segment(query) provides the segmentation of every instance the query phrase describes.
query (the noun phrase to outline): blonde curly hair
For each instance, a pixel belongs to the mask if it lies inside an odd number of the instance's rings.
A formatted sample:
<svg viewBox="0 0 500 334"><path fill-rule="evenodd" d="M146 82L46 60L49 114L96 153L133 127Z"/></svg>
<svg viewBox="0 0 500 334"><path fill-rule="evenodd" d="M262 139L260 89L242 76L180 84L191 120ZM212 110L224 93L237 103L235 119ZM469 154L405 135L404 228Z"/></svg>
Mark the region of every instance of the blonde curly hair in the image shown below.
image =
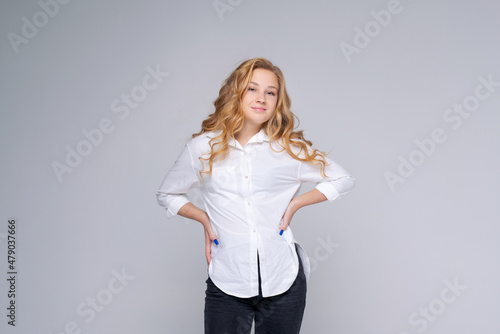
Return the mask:
<svg viewBox="0 0 500 334"><path fill-rule="evenodd" d="M218 98L214 101L215 112L202 122L201 131L192 135L193 138L210 131L222 131L221 134L211 139L209 143L211 148L208 158L199 157L201 162L208 161L209 169L200 171L200 175L203 179L203 173L210 175L212 171L213 163L216 159L224 159L229 152L229 139L242 129L244 118L244 114L241 103L246 92L254 70L259 69L269 70L276 75L279 85L278 90L277 105L274 113L269 120L262 124L263 131L269 136L271 149L275 151L272 146L272 142L277 142L283 148L280 152L285 150L292 158L321 166L321 175L326 178L325 169L327 164L325 160L325 153L312 148L312 142L304 138L302 130L295 132L295 117L299 123L297 116L290 110L291 100L286 90L284 77L281 70L265 58L254 58L245 61L238 66L225 81L220 89ZM300 149L297 154L292 150L291 145ZM303 157L300 156L303 151Z"/></svg>

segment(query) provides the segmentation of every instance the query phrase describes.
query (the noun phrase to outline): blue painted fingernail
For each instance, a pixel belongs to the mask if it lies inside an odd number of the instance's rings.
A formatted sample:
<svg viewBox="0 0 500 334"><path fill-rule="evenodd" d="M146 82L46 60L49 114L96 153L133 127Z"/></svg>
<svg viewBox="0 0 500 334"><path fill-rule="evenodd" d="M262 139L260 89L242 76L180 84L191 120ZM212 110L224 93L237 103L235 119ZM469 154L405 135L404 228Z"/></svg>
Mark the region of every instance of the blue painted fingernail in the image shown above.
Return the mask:
<svg viewBox="0 0 500 334"><path fill-rule="evenodd" d="M281 230L280 233L281 236L283 234L283 230Z"/></svg>
<svg viewBox="0 0 500 334"><path fill-rule="evenodd" d="M217 246L219 243L217 239L214 239L214 242Z"/></svg>

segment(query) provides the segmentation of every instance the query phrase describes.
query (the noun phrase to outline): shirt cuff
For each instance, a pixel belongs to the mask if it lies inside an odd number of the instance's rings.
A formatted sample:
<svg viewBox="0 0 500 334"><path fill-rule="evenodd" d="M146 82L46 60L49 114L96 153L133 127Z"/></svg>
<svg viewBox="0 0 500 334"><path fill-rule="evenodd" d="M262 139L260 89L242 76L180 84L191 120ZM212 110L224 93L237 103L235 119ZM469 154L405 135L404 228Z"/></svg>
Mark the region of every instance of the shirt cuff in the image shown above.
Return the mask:
<svg viewBox="0 0 500 334"><path fill-rule="evenodd" d="M177 215L178 212L181 207L190 201L187 196L183 195L179 195L169 206L167 209L167 218L169 219Z"/></svg>
<svg viewBox="0 0 500 334"><path fill-rule="evenodd" d="M328 201L332 202L340 198L340 195L336 188L333 186L331 182L321 182L314 188L318 190L327 198Z"/></svg>

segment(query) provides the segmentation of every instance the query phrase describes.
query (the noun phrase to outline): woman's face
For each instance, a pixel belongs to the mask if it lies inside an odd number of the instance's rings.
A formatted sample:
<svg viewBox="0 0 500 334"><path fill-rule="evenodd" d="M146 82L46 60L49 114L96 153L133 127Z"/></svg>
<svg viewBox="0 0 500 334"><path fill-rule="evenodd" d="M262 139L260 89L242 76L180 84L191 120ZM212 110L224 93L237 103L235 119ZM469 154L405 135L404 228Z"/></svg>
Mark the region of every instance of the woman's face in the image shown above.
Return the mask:
<svg viewBox="0 0 500 334"><path fill-rule="evenodd" d="M246 92L243 97L242 104L244 115L244 122L248 125L252 125L260 128L262 124L269 120L274 113L277 104L278 92L278 80L276 76L272 71L258 68L254 70Z"/></svg>

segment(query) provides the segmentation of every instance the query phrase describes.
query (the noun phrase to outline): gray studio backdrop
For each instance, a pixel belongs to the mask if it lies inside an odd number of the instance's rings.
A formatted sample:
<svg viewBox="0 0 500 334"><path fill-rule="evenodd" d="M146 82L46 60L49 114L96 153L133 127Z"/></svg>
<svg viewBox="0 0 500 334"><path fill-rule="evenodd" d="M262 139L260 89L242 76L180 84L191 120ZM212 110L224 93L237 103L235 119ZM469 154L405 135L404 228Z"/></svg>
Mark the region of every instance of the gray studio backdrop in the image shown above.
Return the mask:
<svg viewBox="0 0 500 334"><path fill-rule="evenodd" d="M302 208L291 222L296 238L307 251L313 265L302 333L381 334L454 333L500 333L500 236L498 198L500 161L499 154L500 58L498 1L407 0L347 1L224 0L166 1L77 1L59 0L1 1L0 242L0 333L202 333L206 271L203 230L199 224L177 216L169 221L156 200L155 191L192 133L199 131L201 122L214 109L212 104L224 79L242 60L260 56L268 58L283 69L296 114L307 138L358 179L355 190L338 201Z"/></svg>

